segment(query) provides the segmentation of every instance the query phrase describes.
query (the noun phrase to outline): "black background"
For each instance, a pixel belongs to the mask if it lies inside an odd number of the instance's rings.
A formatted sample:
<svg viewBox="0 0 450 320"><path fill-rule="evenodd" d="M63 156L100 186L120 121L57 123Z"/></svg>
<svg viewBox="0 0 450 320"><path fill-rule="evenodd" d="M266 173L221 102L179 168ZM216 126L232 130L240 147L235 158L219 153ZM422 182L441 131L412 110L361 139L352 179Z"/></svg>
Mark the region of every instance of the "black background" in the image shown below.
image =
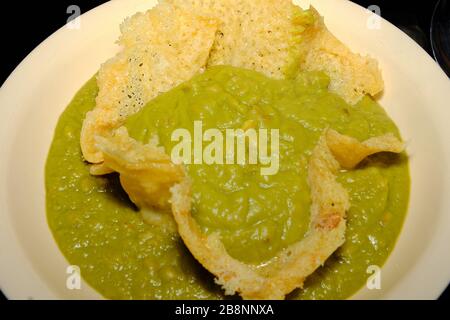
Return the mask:
<svg viewBox="0 0 450 320"><path fill-rule="evenodd" d="M65 24L69 16L66 12L68 6L73 4L78 5L83 13L105 2L104 0L44 0L42 1L16 1L2 2L0 6L1 18L1 33L2 47L0 51L2 56L0 83L3 83L16 66L39 44L55 31ZM431 55L429 39L429 30L432 13L437 0L406 1L400 0L353 0L364 7L371 5L378 5L381 10L381 16L390 21L409 35L417 42ZM440 298L449 299L449 288ZM0 299L5 297L0 293Z"/></svg>

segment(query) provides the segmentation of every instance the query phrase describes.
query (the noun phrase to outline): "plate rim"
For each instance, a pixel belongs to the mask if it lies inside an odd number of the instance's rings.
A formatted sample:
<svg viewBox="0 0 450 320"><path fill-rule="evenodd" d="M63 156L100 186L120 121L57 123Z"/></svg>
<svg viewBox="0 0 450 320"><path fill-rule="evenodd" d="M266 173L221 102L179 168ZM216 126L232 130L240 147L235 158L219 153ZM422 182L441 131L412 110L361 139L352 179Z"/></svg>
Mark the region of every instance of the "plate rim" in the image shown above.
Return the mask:
<svg viewBox="0 0 450 320"><path fill-rule="evenodd" d="M19 77L25 65L31 63L34 57L38 55L40 51L45 50L51 41L65 31L65 26L63 26L48 37L29 53L7 78L2 85L0 91L0 101L3 101L4 97L4 93L9 87L11 82L16 81L15 79ZM448 79L443 70L438 67L438 66L428 53L399 29L383 18L383 23L390 28L395 28L397 33L401 33L404 41L406 40L417 49L421 51L421 56L425 55L431 68L431 61L437 70L438 69L444 77ZM1 272L0 277L1 281L0 286L6 297L13 299L17 297L23 297L23 294L16 294L9 284L12 278L5 280L2 267L0 267ZM92 9L83 14L82 17L86 18L95 15L105 8L113 6L121 2L119 1L112 1L103 4ZM428 288L429 292L428 298L437 298L448 284L442 282L441 286L437 285L434 285L434 291ZM7 206L4 197L6 193L1 192L0 205L0 217L4 217L5 215L3 211ZM6 155L0 159L0 173L6 172L8 163L6 160ZM7 231L6 224L5 226L2 222L0 239L4 240L6 238L3 231ZM52 289L46 285L42 279L36 274L38 281L42 281L43 287L51 293L52 292ZM0 253L2 264L6 264L6 254ZM362 7L354 3L345 1L351 5L357 7L360 11ZM19 240L14 235L8 239L19 242ZM443 235L439 239L447 240L450 238ZM3 131L2 129L0 139L0 141L4 139ZM5 186L7 185L2 183L0 189L2 192ZM3 250L4 245L3 241L1 241L0 246ZM35 272L32 266L27 266L31 271ZM46 298L53 298L50 293ZM335 0L334 3L338 3L342 0ZM447 283L450 278L447 274ZM449 154L448 150L445 150L447 155ZM450 206L446 208L450 210ZM392 295L395 299L395 294ZM1 118L0 123L3 121ZM405 219L408 219L408 215Z"/></svg>

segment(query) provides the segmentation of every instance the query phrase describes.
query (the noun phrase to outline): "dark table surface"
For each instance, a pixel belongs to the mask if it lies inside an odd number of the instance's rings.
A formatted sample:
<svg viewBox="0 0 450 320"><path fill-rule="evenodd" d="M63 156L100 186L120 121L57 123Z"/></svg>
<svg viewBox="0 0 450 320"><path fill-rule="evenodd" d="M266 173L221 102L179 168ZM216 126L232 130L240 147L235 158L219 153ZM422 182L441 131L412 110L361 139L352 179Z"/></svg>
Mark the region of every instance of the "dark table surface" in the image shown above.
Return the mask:
<svg viewBox="0 0 450 320"><path fill-rule="evenodd" d="M2 29L8 31L2 32L3 42L9 44L6 49L2 49L1 77L0 82L3 83L16 66L41 42L59 28L65 24L68 17L66 11L68 6L74 4L78 5L83 13L107 1L101 0L47 0L43 1L27 1L25 9L22 2L8 2L8 12L15 12L19 14L7 16L4 12L0 21ZM432 51L430 41L430 24L434 8L438 0L422 0L418 1L396 0L352 0L365 7L376 4L381 9L381 16L394 24L410 36L432 56ZM7 32L19 21L17 16L27 22L28 28L14 28L14 32ZM449 299L449 287L442 295L441 299ZM0 292L0 299L5 299L4 295Z"/></svg>

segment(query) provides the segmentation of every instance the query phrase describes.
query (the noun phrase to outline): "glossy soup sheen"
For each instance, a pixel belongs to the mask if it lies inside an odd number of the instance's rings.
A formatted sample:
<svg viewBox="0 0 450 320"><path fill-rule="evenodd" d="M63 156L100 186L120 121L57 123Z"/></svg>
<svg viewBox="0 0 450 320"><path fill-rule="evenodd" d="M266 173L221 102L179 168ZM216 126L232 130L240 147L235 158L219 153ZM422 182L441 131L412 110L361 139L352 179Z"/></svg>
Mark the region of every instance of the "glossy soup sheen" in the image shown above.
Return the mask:
<svg viewBox="0 0 450 320"><path fill-rule="evenodd" d="M175 143L170 140L173 129L185 128L192 132L194 120L202 120L204 129L211 128L278 128L280 133L280 166L278 174L262 177L259 165L187 165L188 174L193 181L193 215L205 233L219 232L226 248L232 256L248 263L259 264L270 258L286 246L302 239L308 230L310 198L306 177L309 156L324 128L328 127L361 140L391 132L399 135L397 128L379 105L367 97L355 106L347 105L341 98L327 91L328 78L322 73L305 73L292 80L274 80L252 71L223 66L213 68L151 101L145 108L127 120L126 125L131 136L145 143L156 133L169 154ZM60 248L70 263L80 266L83 278L105 297L117 299L209 299L224 298L221 289L214 284L213 277L194 260L177 234L168 229L145 223L121 187L116 174L100 177L89 176L89 165L83 161L79 145L80 128L86 112L94 107L97 90L95 79L91 79L77 94L60 118L46 165L47 211L49 225ZM391 252L401 228L407 208L409 189L408 161L405 154L398 155L382 153L369 158L354 170L339 172L338 180L349 192L351 204L347 217L346 241L320 269L306 279L304 289L292 292L287 298L300 299L346 299L364 285L369 275L366 271L369 265L381 266Z"/></svg>

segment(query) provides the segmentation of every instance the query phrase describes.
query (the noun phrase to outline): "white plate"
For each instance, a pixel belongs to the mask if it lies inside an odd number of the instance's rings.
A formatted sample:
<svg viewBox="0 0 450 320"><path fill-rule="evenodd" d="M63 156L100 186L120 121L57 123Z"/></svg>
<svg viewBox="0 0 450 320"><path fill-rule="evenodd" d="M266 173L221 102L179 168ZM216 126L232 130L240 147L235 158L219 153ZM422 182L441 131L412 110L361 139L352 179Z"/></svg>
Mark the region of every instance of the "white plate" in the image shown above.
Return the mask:
<svg viewBox="0 0 450 320"><path fill-rule="evenodd" d="M66 261L58 249L47 225L45 210L44 166L54 129L59 116L79 88L96 72L100 64L116 52L114 42L118 35L118 25L127 16L152 6L154 2L147 0L116 0L103 5L81 16L81 28L73 30L63 27L34 50L15 70L1 88L0 97L1 114L0 121L0 142L2 150L0 161L0 287L9 298L21 299L58 298L101 298L98 294L83 282L81 290L66 290ZM404 227L395 249L382 270L382 290L361 289L353 298L415 299L420 298L433 299L438 297L450 280L450 171L448 166L450 159L450 81L429 56L407 36L386 21L381 21L380 30L366 28L370 13L357 5L343 0L311 1L326 19L329 28L355 51L369 53L379 60L385 81L385 92L380 102L396 122L408 144L410 159L412 184L410 207ZM309 1L299 1L304 6Z"/></svg>

